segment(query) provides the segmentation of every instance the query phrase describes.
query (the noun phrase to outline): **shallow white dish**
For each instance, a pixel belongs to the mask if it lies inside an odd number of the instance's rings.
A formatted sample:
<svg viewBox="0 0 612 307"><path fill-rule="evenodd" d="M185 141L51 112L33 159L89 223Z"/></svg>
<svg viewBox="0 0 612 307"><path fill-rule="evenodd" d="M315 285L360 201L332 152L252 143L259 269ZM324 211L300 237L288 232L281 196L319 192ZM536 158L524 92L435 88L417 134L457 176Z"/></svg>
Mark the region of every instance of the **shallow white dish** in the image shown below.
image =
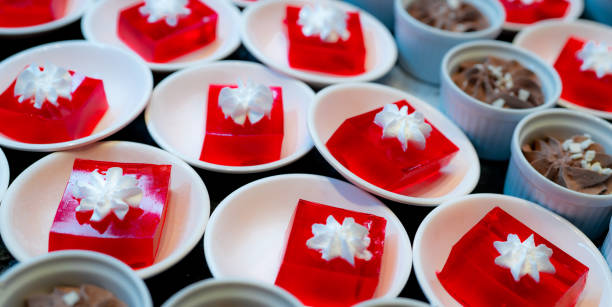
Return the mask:
<svg viewBox="0 0 612 307"><path fill-rule="evenodd" d="M228 196L220 203L211 216L209 227L204 237L204 246L206 261L214 278L229 278L236 277L253 279L270 284L274 283L281 263L286 242L286 232L299 199L303 199L351 210L368 213L384 217L387 221L386 236L379 283L374 297L395 297L401 292L410 275L412 254L410 240L401 222L383 203L365 192L345 182L328 177L305 174L290 174L268 177L255 181L240 188Z"/></svg>
<svg viewBox="0 0 612 307"><path fill-rule="evenodd" d="M122 162L136 162L172 165L170 188L172 192L169 201L164 228L157 256L153 265L137 270L136 274L142 278L148 278L163 271L179 261L196 245L203 233L207 223L210 211L210 202L207 190L200 176L186 163L174 156L160 149L144 144L120 141L98 143L79 150L52 153L34 163L18 176L10 186L0 207L0 234L7 248L18 261L28 260L36 256L48 253L48 243L49 231L72 169L75 158Z"/></svg>
<svg viewBox="0 0 612 307"><path fill-rule="evenodd" d="M570 36L577 36L589 40L606 43L612 46L612 28L608 26L587 20L563 21L553 20L538 23L521 31L513 40L513 44L530 51L534 53L547 63L553 65L564 46L567 40ZM568 108L574 109L610 120L612 119L612 112L609 112L582 107L560 97L558 104Z"/></svg>
<svg viewBox="0 0 612 307"><path fill-rule="evenodd" d="M570 4L567 12L564 16L560 18L550 19L545 20L531 24L526 24L507 22L504 23L503 28L504 30L516 32L520 31L524 29L543 22L555 20L572 21L577 20L581 15L584 9L584 0L568 0Z"/></svg>
<svg viewBox="0 0 612 307"><path fill-rule="evenodd" d="M4 91L25 67L33 63L41 65L49 63L80 72L87 76L103 80L109 108L90 136L66 142L43 144L35 144L19 142L0 134L0 145L15 149L29 151L54 151L70 149L86 145L106 137L120 130L134 120L142 111L148 102L153 86L153 78L151 72L140 58L117 48L83 41L63 41L38 46L18 53L6 59L0 63L0 91Z"/></svg>
<svg viewBox="0 0 612 307"><path fill-rule="evenodd" d="M437 278L436 273L442 270L453 245L487 213L497 205L501 208L567 253L589 267L589 271L586 286L576 306L612 306L612 274L601 254L589 239L569 222L557 215L533 203L518 198L495 194L474 194L448 201L436 208L423 220L416 233L414 244L414 259L415 273L421 288L433 306L461 306L446 291Z"/></svg>
<svg viewBox="0 0 612 307"><path fill-rule="evenodd" d="M161 63L147 62L147 66L154 71L173 71L195 65L214 61L222 59L228 56L240 46L240 27L242 22L242 18L239 11L236 7L225 0L200 0L218 13L219 17L217 25L217 33L216 40L210 44L204 47L185 55L165 63ZM117 35L117 23L120 11L141 1L141 0L108 0L104 1L99 1L88 10L82 20L81 27L84 37L88 40L118 47L137 55L138 54L125 44Z"/></svg>
<svg viewBox="0 0 612 307"><path fill-rule="evenodd" d="M10 177L10 170L7 159L5 155L1 149L0 150L0 201L1 201L6 190L7 189Z"/></svg>
<svg viewBox="0 0 612 307"><path fill-rule="evenodd" d="M66 12L63 17L53 21L37 25L24 27L0 27L0 36L10 37L27 36L39 34L53 30L67 25L79 19L84 13L94 2L94 0L69 0L67 3Z"/></svg>
<svg viewBox="0 0 612 307"><path fill-rule="evenodd" d="M308 125L314 144L321 154L341 175L354 184L378 196L398 202L416 205L433 206L451 198L468 194L476 187L480 174L480 165L475 149L462 131L454 124L437 110L425 102L405 92L386 86L370 83L355 83L330 86L317 93L314 103L309 112ZM354 174L334 158L327 148L326 143L341 124L348 118L370 111L405 98L416 110L423 113L428 120L443 134L458 147L459 151L449 164L441 170L441 176L434 179L425 181L403 190L401 194L388 191L372 184Z"/></svg>
<svg viewBox="0 0 612 307"><path fill-rule="evenodd" d="M380 78L392 68L397 58L397 49L394 40L389 31L383 24L370 14L354 6L344 2L334 1L334 5L348 11L359 11L366 48L366 72L353 76L339 76L331 74L294 69L289 66L287 57L287 40L284 33L285 6L290 5L302 5L314 1L310 0L292 0L288 1L270 0L268 1L258 1L254 4L247 7L243 13L244 20L241 32L243 43L253 56L268 66L283 73L316 86L322 86L334 83L368 81Z"/></svg>
<svg viewBox="0 0 612 307"><path fill-rule="evenodd" d="M248 173L266 171L286 165L298 159L308 152L313 146L306 124L308 109L314 99L314 92L302 82L280 75L257 63L238 61L220 61L177 72L169 76L157 85L153 93L150 104L145 113L145 119L147 127L154 140L163 148L196 167L214 171L230 173ZM205 135L208 88L209 84L236 84L240 79L245 83L249 80L270 86L281 86L283 95L284 125L284 135L280 160L264 164L249 166L228 166L210 163L199 160Z"/></svg>

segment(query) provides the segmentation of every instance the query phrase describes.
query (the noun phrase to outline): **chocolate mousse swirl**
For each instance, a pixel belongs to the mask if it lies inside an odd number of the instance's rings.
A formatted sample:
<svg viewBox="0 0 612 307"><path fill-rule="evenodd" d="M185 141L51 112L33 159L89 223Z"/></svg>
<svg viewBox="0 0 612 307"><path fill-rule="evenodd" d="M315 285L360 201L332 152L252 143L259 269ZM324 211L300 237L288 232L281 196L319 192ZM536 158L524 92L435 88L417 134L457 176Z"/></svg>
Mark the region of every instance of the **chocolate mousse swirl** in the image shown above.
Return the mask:
<svg viewBox="0 0 612 307"><path fill-rule="evenodd" d="M491 56L482 59L465 61L460 64L451 75L453 82L460 88L469 95L479 100L497 107L520 109L535 107L544 103L545 100L540 81L536 74L522 65L517 60L506 60Z"/></svg>
<svg viewBox="0 0 612 307"><path fill-rule="evenodd" d="M27 298L26 305L28 307L66 307L70 306L77 307L127 307L127 304L126 304L117 298L110 292L102 288L92 285L86 285L88 284L77 287L57 287L49 294L36 294Z"/></svg>
<svg viewBox="0 0 612 307"><path fill-rule="evenodd" d="M430 26L440 29L455 32L471 32L485 29L489 26L489 22L477 8L470 4L459 0L416 0L407 5L406 11L416 19Z"/></svg>
<svg viewBox="0 0 612 307"><path fill-rule="evenodd" d="M540 173L555 183L575 191L590 194L600 195L612 193L612 156L608 155L600 144L594 143L588 135L578 135L562 142L553 137L546 137L536 140L530 144L524 144L522 148L523 153L531 165Z"/></svg>

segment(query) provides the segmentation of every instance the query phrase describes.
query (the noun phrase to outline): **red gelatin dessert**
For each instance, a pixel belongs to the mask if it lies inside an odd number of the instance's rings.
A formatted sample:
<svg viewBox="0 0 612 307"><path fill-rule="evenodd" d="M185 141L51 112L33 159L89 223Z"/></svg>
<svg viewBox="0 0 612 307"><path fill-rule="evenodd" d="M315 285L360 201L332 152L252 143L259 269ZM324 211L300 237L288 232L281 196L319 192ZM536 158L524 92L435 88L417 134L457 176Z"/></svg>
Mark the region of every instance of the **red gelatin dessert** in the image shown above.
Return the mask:
<svg viewBox="0 0 612 307"><path fill-rule="evenodd" d="M72 249L92 250L110 255L124 262L134 268L140 268L153 264L158 248L166 214L169 192L171 165L108 162L76 159L71 174L55 216L49 235L49 251Z"/></svg>
<svg viewBox="0 0 612 307"><path fill-rule="evenodd" d="M109 108L104 89L103 81L85 76L77 72L71 71L49 64L40 67L34 64L25 68L0 96L0 133L21 142L42 144L69 141L90 135Z"/></svg>
<svg viewBox="0 0 612 307"><path fill-rule="evenodd" d="M172 0L162 1L146 0L135 5L122 10L119 16L117 29L119 38L146 60L150 62L166 62L201 48L216 40L216 30L218 15L214 10L199 0Z"/></svg>
<svg viewBox="0 0 612 307"><path fill-rule="evenodd" d="M571 3L567 0L500 0L506 11L506 21L508 22L524 24L531 24L542 20L554 18L561 18L565 16Z"/></svg>
<svg viewBox="0 0 612 307"><path fill-rule="evenodd" d="M603 111L612 112L612 47L602 43L598 44L592 41L587 42L576 37L570 37L564 46L554 65L559 74L562 81L563 88L561 97L566 100L578 105Z"/></svg>
<svg viewBox="0 0 612 307"><path fill-rule="evenodd" d="M326 143L327 147L332 155L344 166L352 172L363 179L386 190L397 191L421 181L430 176L437 174L442 167L446 166L458 151L458 148L432 125L404 99L386 106L345 120Z"/></svg>
<svg viewBox="0 0 612 307"><path fill-rule="evenodd" d="M358 12L345 12L335 7L321 4L299 7L288 5L286 9L286 17L285 21L288 39L288 61L290 66L294 68L322 72L339 75L355 75L365 72L365 64L366 50L359 16Z"/></svg>
<svg viewBox="0 0 612 307"><path fill-rule="evenodd" d="M551 306L574 306L585 285L589 268L566 253L500 208L496 207L489 212L454 245L442 270L437 275L439 280L448 293L465 306L536 306L540 307Z"/></svg>
<svg viewBox="0 0 612 307"><path fill-rule="evenodd" d="M386 219L370 214L352 211L303 200L299 200L292 221L284 256L275 284L292 293L306 306L351 306L356 303L372 298L378 284L385 239Z"/></svg>
<svg viewBox="0 0 612 307"><path fill-rule="evenodd" d="M282 89L278 87L270 87L249 82L245 84L233 85L209 85L206 121L206 132L200 158L203 161L226 166L244 166L268 163L280 159L284 130L284 120L282 96Z"/></svg>
<svg viewBox="0 0 612 307"><path fill-rule="evenodd" d="M64 16L67 5L67 0L0 0L0 27L22 27L33 26L53 21Z"/></svg>

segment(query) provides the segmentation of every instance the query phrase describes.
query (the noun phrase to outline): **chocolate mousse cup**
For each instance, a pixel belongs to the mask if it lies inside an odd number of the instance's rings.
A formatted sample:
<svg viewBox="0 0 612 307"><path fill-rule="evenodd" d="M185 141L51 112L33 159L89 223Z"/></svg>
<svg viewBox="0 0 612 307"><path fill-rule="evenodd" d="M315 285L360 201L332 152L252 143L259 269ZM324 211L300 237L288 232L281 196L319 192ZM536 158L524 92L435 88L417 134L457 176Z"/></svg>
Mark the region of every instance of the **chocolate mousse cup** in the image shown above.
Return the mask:
<svg viewBox="0 0 612 307"><path fill-rule="evenodd" d="M519 122L512 136L511 157L504 187L504 194L510 195L530 200L559 214L570 221L592 239L596 239L607 230L612 212L612 191L604 188L611 183L610 176L601 178L605 173L601 169L596 173L585 176L584 169L579 166L583 159L590 160L588 164L595 164L597 160L602 162L600 166L604 168L612 166L609 156L612 152L612 124L591 115L560 109L551 109L531 114ZM595 144L578 149L575 157L571 150L572 143L582 143L586 134ZM537 149L535 143L545 141L551 144L545 151L559 151L559 143L564 151L564 155L550 155L542 150L543 146ZM590 148L605 152L608 157L598 157L593 160L587 159ZM570 162L574 165L573 169L568 168ZM539 159L534 159L534 154L540 155ZM573 141L564 144L569 138ZM552 137L560 142L551 141ZM572 155L568 156L568 149Z"/></svg>
<svg viewBox="0 0 612 307"><path fill-rule="evenodd" d="M447 51L458 44L474 40L493 39L498 36L501 31L505 18L505 10L499 1L489 1L467 0L463 1L445 0L425 0L424 4L435 1L441 3L466 3L475 8L486 20L487 26L481 30L464 32L460 31L454 31L437 28L433 25L445 25L443 28L461 30L457 26L457 22L451 22L447 20L425 23L430 17L422 15L423 11L415 17L407 11L416 0L395 0L394 7L395 25L394 30L399 52L399 62L402 68L418 79L434 84L440 84L439 68L441 60ZM466 29L472 29L472 19Z"/></svg>

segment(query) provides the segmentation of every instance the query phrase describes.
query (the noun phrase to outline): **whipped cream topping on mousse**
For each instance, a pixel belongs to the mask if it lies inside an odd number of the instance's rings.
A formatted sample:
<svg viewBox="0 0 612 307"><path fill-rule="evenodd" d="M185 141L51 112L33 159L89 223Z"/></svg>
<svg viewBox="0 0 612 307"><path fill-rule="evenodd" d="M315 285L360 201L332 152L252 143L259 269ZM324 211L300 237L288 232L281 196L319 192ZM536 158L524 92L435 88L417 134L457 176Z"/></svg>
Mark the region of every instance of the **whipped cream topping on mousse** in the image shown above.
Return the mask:
<svg viewBox="0 0 612 307"><path fill-rule="evenodd" d="M413 17L421 22L433 27L444 30L455 32L471 32L485 29L490 26L487 18L474 6L466 2L459 0L415 0L407 5L406 10Z"/></svg>

